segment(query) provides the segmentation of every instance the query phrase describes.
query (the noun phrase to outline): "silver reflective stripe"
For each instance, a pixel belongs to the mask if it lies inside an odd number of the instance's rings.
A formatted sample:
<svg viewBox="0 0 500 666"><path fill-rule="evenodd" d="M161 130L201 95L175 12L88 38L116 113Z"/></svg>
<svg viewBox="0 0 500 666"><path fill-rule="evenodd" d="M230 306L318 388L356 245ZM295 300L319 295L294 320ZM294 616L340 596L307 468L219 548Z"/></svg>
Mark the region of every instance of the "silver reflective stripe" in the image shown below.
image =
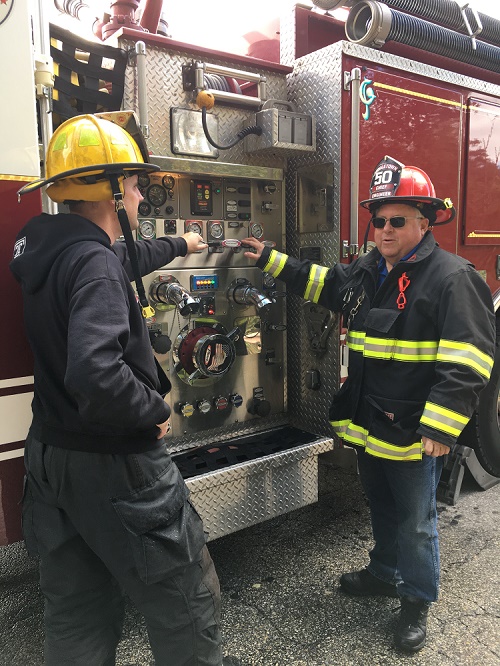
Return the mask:
<svg viewBox="0 0 500 666"><path fill-rule="evenodd" d="M278 277L278 276L282 271L285 265L288 258L288 255L278 252L274 250L271 250L268 262L266 264L263 268L263 271L269 273L274 277Z"/></svg>
<svg viewBox="0 0 500 666"><path fill-rule="evenodd" d="M325 267L314 264L311 267L308 280L304 294L304 298L312 301L316 303L318 302L324 285L324 282L328 269Z"/></svg>
<svg viewBox="0 0 500 666"><path fill-rule="evenodd" d="M458 437L470 419L468 417L441 406L427 402L421 419L421 423L429 426L442 432Z"/></svg>
<svg viewBox="0 0 500 666"><path fill-rule="evenodd" d="M423 446L420 440L408 446L398 446L379 439L370 434L368 430L357 425L348 420L341 421L332 421L331 423L337 435L346 442L356 445L364 447L366 452L376 457L393 460L409 461L422 459Z"/></svg>
<svg viewBox="0 0 500 666"><path fill-rule="evenodd" d="M483 353L475 346L469 343L445 340L441 340L438 348L437 360L442 362L457 363L465 365L475 370L483 376L489 379L493 366L493 358Z"/></svg>

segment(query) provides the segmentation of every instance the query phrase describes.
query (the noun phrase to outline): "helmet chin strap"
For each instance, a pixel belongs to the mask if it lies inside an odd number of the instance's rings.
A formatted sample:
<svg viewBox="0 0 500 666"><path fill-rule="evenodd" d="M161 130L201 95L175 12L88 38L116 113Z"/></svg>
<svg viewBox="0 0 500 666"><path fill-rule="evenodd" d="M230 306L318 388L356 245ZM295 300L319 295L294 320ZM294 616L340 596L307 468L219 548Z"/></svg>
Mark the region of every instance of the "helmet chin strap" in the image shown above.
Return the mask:
<svg viewBox="0 0 500 666"><path fill-rule="evenodd" d="M115 203L115 207L130 259L134 280L136 287L143 317L147 318L151 317L156 313L150 305L145 293L139 266L137 254L133 237L123 200L123 195L120 189L118 174L109 174L108 176L111 186Z"/></svg>

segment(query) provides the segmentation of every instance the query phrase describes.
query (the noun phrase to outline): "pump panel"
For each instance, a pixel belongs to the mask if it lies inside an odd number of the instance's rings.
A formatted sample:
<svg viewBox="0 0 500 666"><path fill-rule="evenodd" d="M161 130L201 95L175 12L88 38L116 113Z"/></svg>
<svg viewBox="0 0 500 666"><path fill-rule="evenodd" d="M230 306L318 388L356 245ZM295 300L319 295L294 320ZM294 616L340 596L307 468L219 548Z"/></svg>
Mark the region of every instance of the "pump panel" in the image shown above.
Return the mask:
<svg viewBox="0 0 500 666"><path fill-rule="evenodd" d="M282 250L283 216L283 180L247 178L240 168L237 176L210 177L187 173L158 172L142 178L140 185L145 200L140 204L147 216L139 218L138 238L145 240L165 236L178 237L191 230L201 234L208 248L176 260L144 279L145 290L156 314L148 322L153 348L173 387L167 398L172 409L170 437L174 445L179 438L196 434L203 439L203 431L252 420L265 420L285 411L285 292L243 256L245 238L253 236Z"/></svg>

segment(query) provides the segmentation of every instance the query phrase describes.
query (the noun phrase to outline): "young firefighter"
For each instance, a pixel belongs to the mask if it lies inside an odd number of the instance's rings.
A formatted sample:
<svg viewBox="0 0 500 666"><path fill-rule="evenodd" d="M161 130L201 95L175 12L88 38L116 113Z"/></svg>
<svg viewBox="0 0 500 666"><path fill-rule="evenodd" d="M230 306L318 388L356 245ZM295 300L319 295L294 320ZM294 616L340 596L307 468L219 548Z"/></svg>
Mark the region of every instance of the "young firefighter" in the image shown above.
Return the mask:
<svg viewBox="0 0 500 666"><path fill-rule="evenodd" d="M137 210L142 197L137 184L139 172L159 170L147 162L147 152L119 124L87 114L67 120L54 131L47 153L47 179L28 184L21 193L46 185L51 199L69 204L69 214L41 215L30 220L17 236L11 270L22 286L26 332L35 356L33 418L25 451L26 482L23 506L23 531L28 551L40 557L40 584L45 600L45 663L50 666L108 666L115 663L115 652L123 625L122 590L144 615L156 666L221 666L219 622L220 591L217 576L206 546L202 522L189 501L187 487L167 452L164 437L167 432L170 410L160 393L169 389L165 375L162 389L144 317L149 315L141 278L176 258L206 247L200 235L189 232L182 237L133 242L131 230L138 228ZM130 280L135 279L139 304ZM126 243L116 241L123 232Z"/></svg>
<svg viewBox="0 0 500 666"><path fill-rule="evenodd" d="M357 596L382 595L401 598L401 611L395 635L396 647L414 653L425 645L427 616L430 603L437 599L440 568L437 526L436 491L443 465L443 457L453 447L477 405L479 392L487 384L493 364L495 341L495 320L490 289L470 263L439 248L430 229L435 223L447 223L455 213L451 203L437 198L427 173L387 157L378 165L371 180L370 199L360 203L371 212L376 248L351 264L336 264L332 269L298 260L264 246L254 238L245 239L256 251L244 254L261 269L284 281L291 292L343 314L349 348L349 377L333 399L328 418L339 437L357 449L360 479L370 504L374 544L366 569L341 575L340 584L346 593Z"/></svg>

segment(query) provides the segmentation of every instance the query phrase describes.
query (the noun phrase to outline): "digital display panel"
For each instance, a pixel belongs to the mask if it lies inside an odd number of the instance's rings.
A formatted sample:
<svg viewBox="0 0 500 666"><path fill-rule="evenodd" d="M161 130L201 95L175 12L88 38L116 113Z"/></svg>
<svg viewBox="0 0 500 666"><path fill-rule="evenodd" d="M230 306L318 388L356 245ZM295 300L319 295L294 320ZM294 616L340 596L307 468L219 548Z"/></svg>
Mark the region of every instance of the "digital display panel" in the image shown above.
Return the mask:
<svg viewBox="0 0 500 666"><path fill-rule="evenodd" d="M200 180L191 180L190 194L191 204L191 215L212 215L213 208L212 191L212 185L210 181Z"/></svg>
<svg viewBox="0 0 500 666"><path fill-rule="evenodd" d="M217 275L211 274L213 275L191 275L191 287L190 291L198 291L217 290L219 286L219 279Z"/></svg>

